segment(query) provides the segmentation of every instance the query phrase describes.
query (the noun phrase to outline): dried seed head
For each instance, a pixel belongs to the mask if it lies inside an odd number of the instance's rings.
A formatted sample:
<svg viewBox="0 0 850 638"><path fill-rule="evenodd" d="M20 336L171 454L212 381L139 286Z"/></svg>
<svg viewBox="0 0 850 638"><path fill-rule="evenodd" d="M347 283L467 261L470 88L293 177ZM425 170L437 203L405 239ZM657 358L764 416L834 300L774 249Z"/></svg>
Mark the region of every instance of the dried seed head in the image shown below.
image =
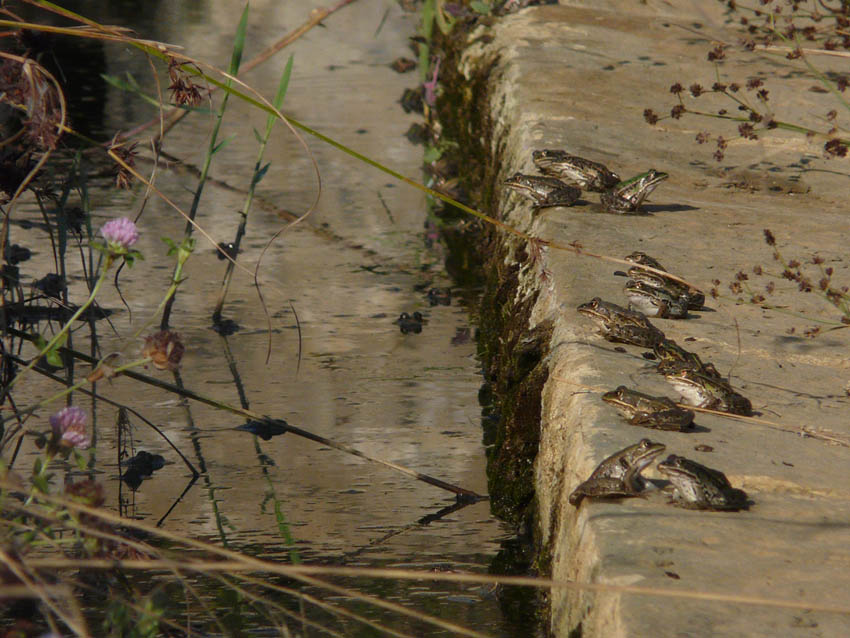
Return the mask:
<svg viewBox="0 0 850 638"><path fill-rule="evenodd" d="M833 157L846 157L848 149L847 145L840 140L836 139L831 139L824 146L825 155L830 158Z"/></svg>
<svg viewBox="0 0 850 638"><path fill-rule="evenodd" d="M127 145L119 142L119 133L116 133L110 145L109 150L117 156L123 163L116 163L116 186L121 189L129 189L134 178L132 171L128 169L135 167L135 159L138 153L136 152L137 141Z"/></svg>
<svg viewBox="0 0 850 638"><path fill-rule="evenodd" d="M680 119L683 113L687 112L683 105L675 105L671 110L671 117L674 119Z"/></svg>
<svg viewBox="0 0 850 638"><path fill-rule="evenodd" d="M144 346L142 352L143 356L149 357L156 368L162 370L177 370L185 350L178 333L168 330L162 330L154 334L146 337Z"/></svg>
<svg viewBox="0 0 850 638"><path fill-rule="evenodd" d="M643 115L646 122L651 125L655 125L659 120L659 116L651 109L648 108L644 110Z"/></svg>
<svg viewBox="0 0 850 638"><path fill-rule="evenodd" d="M725 59L725 53L723 45L717 45L711 50L709 52L707 56L708 61L713 62Z"/></svg>
<svg viewBox="0 0 850 638"><path fill-rule="evenodd" d="M746 139L757 140L758 138L754 131L752 124L748 123L741 123L738 128L739 134Z"/></svg>
<svg viewBox="0 0 850 638"><path fill-rule="evenodd" d="M776 242L775 237L769 229L765 229L763 230L765 241L769 246L774 246Z"/></svg>
<svg viewBox="0 0 850 638"><path fill-rule="evenodd" d="M99 507L105 503L105 496L104 489L102 485L92 480L84 480L84 481L73 483L66 483L64 486L64 495L74 501L90 507Z"/></svg>

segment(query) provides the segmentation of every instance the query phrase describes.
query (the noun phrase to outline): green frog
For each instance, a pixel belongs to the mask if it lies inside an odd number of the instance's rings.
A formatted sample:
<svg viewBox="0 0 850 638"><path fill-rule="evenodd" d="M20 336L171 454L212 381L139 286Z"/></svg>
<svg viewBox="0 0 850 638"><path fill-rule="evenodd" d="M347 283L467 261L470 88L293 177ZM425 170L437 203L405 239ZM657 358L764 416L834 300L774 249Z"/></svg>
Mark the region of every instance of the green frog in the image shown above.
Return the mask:
<svg viewBox="0 0 850 638"><path fill-rule="evenodd" d="M675 290L662 287L655 287L639 280L629 280L625 287L625 292L630 301L629 307L640 311L650 317L668 318L673 319L686 318L688 314L688 297L684 295L678 295Z"/></svg>
<svg viewBox="0 0 850 638"><path fill-rule="evenodd" d="M590 191L602 192L617 185L620 181L620 177L611 171L603 164L572 155L562 150L547 150L534 150L532 156L533 162L543 174L572 181L583 189Z"/></svg>
<svg viewBox="0 0 850 638"><path fill-rule="evenodd" d="M582 192L579 188L567 184L553 177L525 175L520 173L516 173L503 183L510 188L529 197L535 202L533 207L536 211L541 208L560 206L572 206L579 198Z"/></svg>
<svg viewBox="0 0 850 638"><path fill-rule="evenodd" d="M641 206L644 201L655 189L660 183L670 176L666 173L650 169L650 170L622 182L601 194L601 202L606 212L618 214L642 214Z"/></svg>
<svg viewBox="0 0 850 638"><path fill-rule="evenodd" d="M693 426L694 412L677 406L675 402L666 397L656 397L633 390L621 385L615 390L607 392L602 395L602 400L614 406L623 413L630 424L662 430L684 431Z"/></svg>
<svg viewBox="0 0 850 638"><path fill-rule="evenodd" d="M744 491L732 487L725 475L721 472L680 456L672 455L658 464L658 470L673 483L673 502L682 507L693 509L736 511L742 509L748 509L748 497Z"/></svg>
<svg viewBox="0 0 850 638"><path fill-rule="evenodd" d="M577 507L584 497L609 498L635 496L644 489L646 484L640 472L666 449L665 445L653 442L648 439L643 439L637 443L627 447L608 457L600 463L587 480L582 483L570 494L569 503Z"/></svg>
<svg viewBox="0 0 850 638"><path fill-rule="evenodd" d="M664 339L664 333L654 326L643 313L627 309L596 297L589 302L582 304L577 308L578 312L596 321L604 338L609 341L624 343L650 348Z"/></svg>
<svg viewBox="0 0 850 638"><path fill-rule="evenodd" d="M663 373L665 377L681 394L685 403L698 407L726 412L739 415L749 416L753 414L751 402L745 397L737 392L727 383L721 379L712 377L684 366L674 366Z"/></svg>
<svg viewBox="0 0 850 638"><path fill-rule="evenodd" d="M675 372L682 368L688 368L693 370L713 379L724 380L712 362L703 363L700 357L695 353L688 351L680 346L673 340L665 339L654 346L653 351L658 358L657 371L662 374L669 372Z"/></svg>

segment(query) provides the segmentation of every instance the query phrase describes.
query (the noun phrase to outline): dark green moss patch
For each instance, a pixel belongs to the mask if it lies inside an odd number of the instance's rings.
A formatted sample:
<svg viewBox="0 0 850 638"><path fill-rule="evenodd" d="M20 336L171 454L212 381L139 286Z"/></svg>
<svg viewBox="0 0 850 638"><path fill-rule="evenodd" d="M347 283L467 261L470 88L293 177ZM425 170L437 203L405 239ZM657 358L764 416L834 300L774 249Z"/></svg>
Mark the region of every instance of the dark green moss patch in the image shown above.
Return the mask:
<svg viewBox="0 0 850 638"><path fill-rule="evenodd" d="M485 367L487 381L492 386L493 410L499 416L493 422L488 438L488 484L492 510L497 516L517 524L533 515L534 480L533 465L539 443L542 389L548 377L548 366L545 360L551 336L551 324L542 324L529 331L528 319L536 299L536 294L518 300L517 290L519 265L505 260L506 247L493 237L485 270L488 274L480 310L479 348Z"/></svg>
<svg viewBox="0 0 850 638"><path fill-rule="evenodd" d="M542 390L548 376L546 359L552 326L545 324L529 329L529 318L537 294L517 295L519 265L528 257L520 251L513 254L505 233L468 217L462 220L463 232L459 235L444 227L443 235L450 247L450 271L468 272L470 265L478 264L483 277L484 289L479 310L479 350L484 364L488 405L484 406L485 440L488 445L488 486L494 515L516 524L527 522L533 517L534 485L533 466L539 443ZM476 208L496 218L499 190L496 181L501 164L503 144L493 138L494 124L491 119L489 88L492 73L498 61L497 57L478 60L470 78L461 74L461 58L471 31L480 21L457 23L450 34L434 43L443 59L440 81L444 89L433 114L439 118L443 139L456 142L457 155L449 158L452 163L463 167L460 177Z"/></svg>

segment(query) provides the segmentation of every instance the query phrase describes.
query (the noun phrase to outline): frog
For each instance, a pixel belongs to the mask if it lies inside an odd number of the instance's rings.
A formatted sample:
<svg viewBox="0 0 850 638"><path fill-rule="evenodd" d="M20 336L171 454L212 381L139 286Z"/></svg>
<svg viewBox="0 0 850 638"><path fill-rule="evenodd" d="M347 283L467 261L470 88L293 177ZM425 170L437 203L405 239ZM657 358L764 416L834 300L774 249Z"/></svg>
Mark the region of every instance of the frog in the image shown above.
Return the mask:
<svg viewBox="0 0 850 638"><path fill-rule="evenodd" d="M665 339L654 346L653 351L659 360L656 368L659 373L674 372L683 368L689 368L713 379L724 380L719 372L711 362L704 363L697 354L686 350L670 339Z"/></svg>
<svg viewBox="0 0 850 638"><path fill-rule="evenodd" d="M656 397L633 390L621 385L615 390L607 392L602 395L602 400L614 406L623 413L630 424L662 430L683 431L693 427L694 411L678 407L675 402L666 397Z"/></svg>
<svg viewBox="0 0 850 638"><path fill-rule="evenodd" d="M624 289L629 301L629 309L638 310L650 317L677 319L688 318L688 298L686 294L678 294L675 289L663 287L655 287L639 280L628 280Z"/></svg>
<svg viewBox="0 0 850 638"><path fill-rule="evenodd" d="M629 446L604 459L591 474L589 478L578 486L569 496L569 503L577 507L585 496L600 498L605 497L614 498L636 496L647 486L640 472L666 449L665 445L644 438L637 443Z"/></svg>
<svg viewBox="0 0 850 638"><path fill-rule="evenodd" d="M604 301L600 297L595 297L589 302L579 305L577 309L579 313L589 317L598 323L601 333L606 340L650 348L665 338L664 333L653 325L643 313L627 309L615 304Z"/></svg>
<svg viewBox="0 0 850 638"><path fill-rule="evenodd" d="M636 281L652 287L661 289L668 294L677 298L684 297L687 309L694 310L699 310L703 308L705 301L705 294L700 291L681 282L661 274L646 270L636 266L632 266L627 273L630 281Z"/></svg>
<svg viewBox="0 0 850 638"><path fill-rule="evenodd" d="M423 316L420 312L416 311L411 314L407 312L402 312L398 318L393 322L398 325L399 325L401 333L406 334L412 333L414 334L418 334L422 332L422 327L425 320Z"/></svg>
<svg viewBox="0 0 850 638"><path fill-rule="evenodd" d="M431 306L444 305L446 306L451 305L452 293L451 288L442 288L434 287L429 290L427 294L428 301Z"/></svg>
<svg viewBox="0 0 850 638"><path fill-rule="evenodd" d="M673 503L682 507L690 509L735 511L749 508L748 495L741 489L733 488L723 472L705 466L699 463L677 455L671 455L657 465L658 470L671 481L673 488Z"/></svg>
<svg viewBox="0 0 850 638"><path fill-rule="evenodd" d="M642 280L653 286L681 290L680 294L688 294L688 307L692 310L699 310L703 308L706 296L700 290L686 285L679 281L663 275L667 271L657 259L641 251L636 251L624 257L625 260L636 264L651 267L663 273L655 273L636 266L631 267L628 271L627 276L634 280Z"/></svg>
<svg viewBox="0 0 850 638"><path fill-rule="evenodd" d="M575 186L569 185L554 177L525 175L518 172L503 183L510 188L527 196L534 201L533 209L538 210L545 207L572 206L580 198L581 190Z"/></svg>
<svg viewBox="0 0 850 638"><path fill-rule="evenodd" d="M711 377L685 366L675 366L663 373L665 377L682 395L684 403L698 407L720 411L738 415L749 416L753 415L752 404L748 399L736 391L724 380Z"/></svg>
<svg viewBox="0 0 850 638"><path fill-rule="evenodd" d="M561 150L553 150L546 149L533 151L532 160L540 172L546 175L572 181L584 190L602 192L620 183L620 177L602 164L573 155Z"/></svg>
<svg viewBox="0 0 850 638"><path fill-rule="evenodd" d="M670 177L667 173L650 169L650 170L623 181L602 193L601 202L605 211L616 214L643 214L641 206L644 201L655 189L660 183Z"/></svg>
<svg viewBox="0 0 850 638"><path fill-rule="evenodd" d="M648 266L664 272L666 272L666 270L657 259L641 251L635 251L624 257L625 260L636 264Z"/></svg>

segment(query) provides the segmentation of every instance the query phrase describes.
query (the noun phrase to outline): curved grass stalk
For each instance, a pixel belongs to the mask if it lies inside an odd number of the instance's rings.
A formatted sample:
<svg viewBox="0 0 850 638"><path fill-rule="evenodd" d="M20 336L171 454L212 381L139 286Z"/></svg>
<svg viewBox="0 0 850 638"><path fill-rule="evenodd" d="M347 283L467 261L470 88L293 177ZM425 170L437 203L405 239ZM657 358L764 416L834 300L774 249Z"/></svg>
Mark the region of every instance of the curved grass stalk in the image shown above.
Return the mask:
<svg viewBox="0 0 850 638"><path fill-rule="evenodd" d="M213 156L226 144L227 140L218 143L218 135L227 108L229 93L225 92L215 116L213 128L210 134L208 146L203 162L198 182L189 212L184 233L184 240L188 240L192 235L195 218L206 181L212 162ZM229 69L229 76L237 76L245 43L249 5L246 3L236 30ZM164 330L168 327L171 311L175 298L172 294L165 303L162 313L160 328ZM230 79L226 86L230 88ZM176 271L173 279L177 279Z"/></svg>
<svg viewBox="0 0 850 638"><path fill-rule="evenodd" d="M254 171L240 215L240 221L233 244L234 259L228 262L221 286L219 296L213 312L213 322L217 323L220 319L222 310L231 281L235 262L235 256L238 252L242 238L245 233L248 216L252 203L256 187L267 171L269 164L262 166L263 157L276 119L271 113L267 118L266 125L263 136L259 140L259 147ZM288 86L294 57L290 56L282 74L273 105L278 111L282 106ZM255 269L255 280L258 271ZM259 268L259 260L256 268Z"/></svg>
<svg viewBox="0 0 850 638"><path fill-rule="evenodd" d="M54 603L49 591L44 584L38 582L23 570L23 566L10 555L0 545L0 558L6 568L32 592L36 593L41 602L68 626L76 635L84 638L91 635L81 618L73 618L69 616Z"/></svg>
<svg viewBox="0 0 850 638"><path fill-rule="evenodd" d="M284 115L255 90L237 78L196 60L175 52L162 43L120 36L122 41L164 61L177 57L188 63L180 67L185 73L198 77L249 104L281 119L291 130L300 129L371 166L425 193L452 205L502 230L531 241L539 242L554 249L625 265L634 266L629 261L586 250L577 242L563 243L536 238L496 219L478 211L399 173L290 117ZM94 22L44 0L27 0L32 3L52 10L70 19L77 20L96 30L103 29L103 34L112 39L118 38L117 34ZM202 71L201 67L209 68L221 74L227 81L221 81ZM4 25L19 28L22 23L0 20L0 26ZM697 289L701 287L687 280L671 277ZM236 84L257 97L232 87L229 83ZM317 177L319 169L310 153ZM654 273L652 267L637 265ZM28 25L33 29L40 30L40 25ZM212 245L217 244L205 232ZM139 179L138 172L130 171ZM71 30L73 35L82 35ZM166 198L168 204L176 206ZM299 136L302 146L306 146ZM158 192L159 196L164 198L163 194ZM126 164L119 162L127 169Z"/></svg>
<svg viewBox="0 0 850 638"><path fill-rule="evenodd" d="M149 535L207 552L217 560L181 560L178 565L181 571L202 573L217 572L235 573L244 571L277 574L283 576L335 576L400 580L433 581L472 584L499 584L543 588L561 588L579 591L609 592L627 594L647 595L688 600L697 600L784 609L806 609L828 613L850 616L850 605L835 605L797 599L782 599L740 594L614 584L565 581L531 577L464 573L453 573L384 568L339 567L323 565L288 565L260 559L158 528L133 519L125 519L114 513L50 495L40 495L43 500L109 523L143 531ZM92 559L34 559L28 562L32 567L53 569L72 568L112 569L119 568L138 570L172 569L175 563L171 561ZM0 478L0 488L17 489L4 478Z"/></svg>

